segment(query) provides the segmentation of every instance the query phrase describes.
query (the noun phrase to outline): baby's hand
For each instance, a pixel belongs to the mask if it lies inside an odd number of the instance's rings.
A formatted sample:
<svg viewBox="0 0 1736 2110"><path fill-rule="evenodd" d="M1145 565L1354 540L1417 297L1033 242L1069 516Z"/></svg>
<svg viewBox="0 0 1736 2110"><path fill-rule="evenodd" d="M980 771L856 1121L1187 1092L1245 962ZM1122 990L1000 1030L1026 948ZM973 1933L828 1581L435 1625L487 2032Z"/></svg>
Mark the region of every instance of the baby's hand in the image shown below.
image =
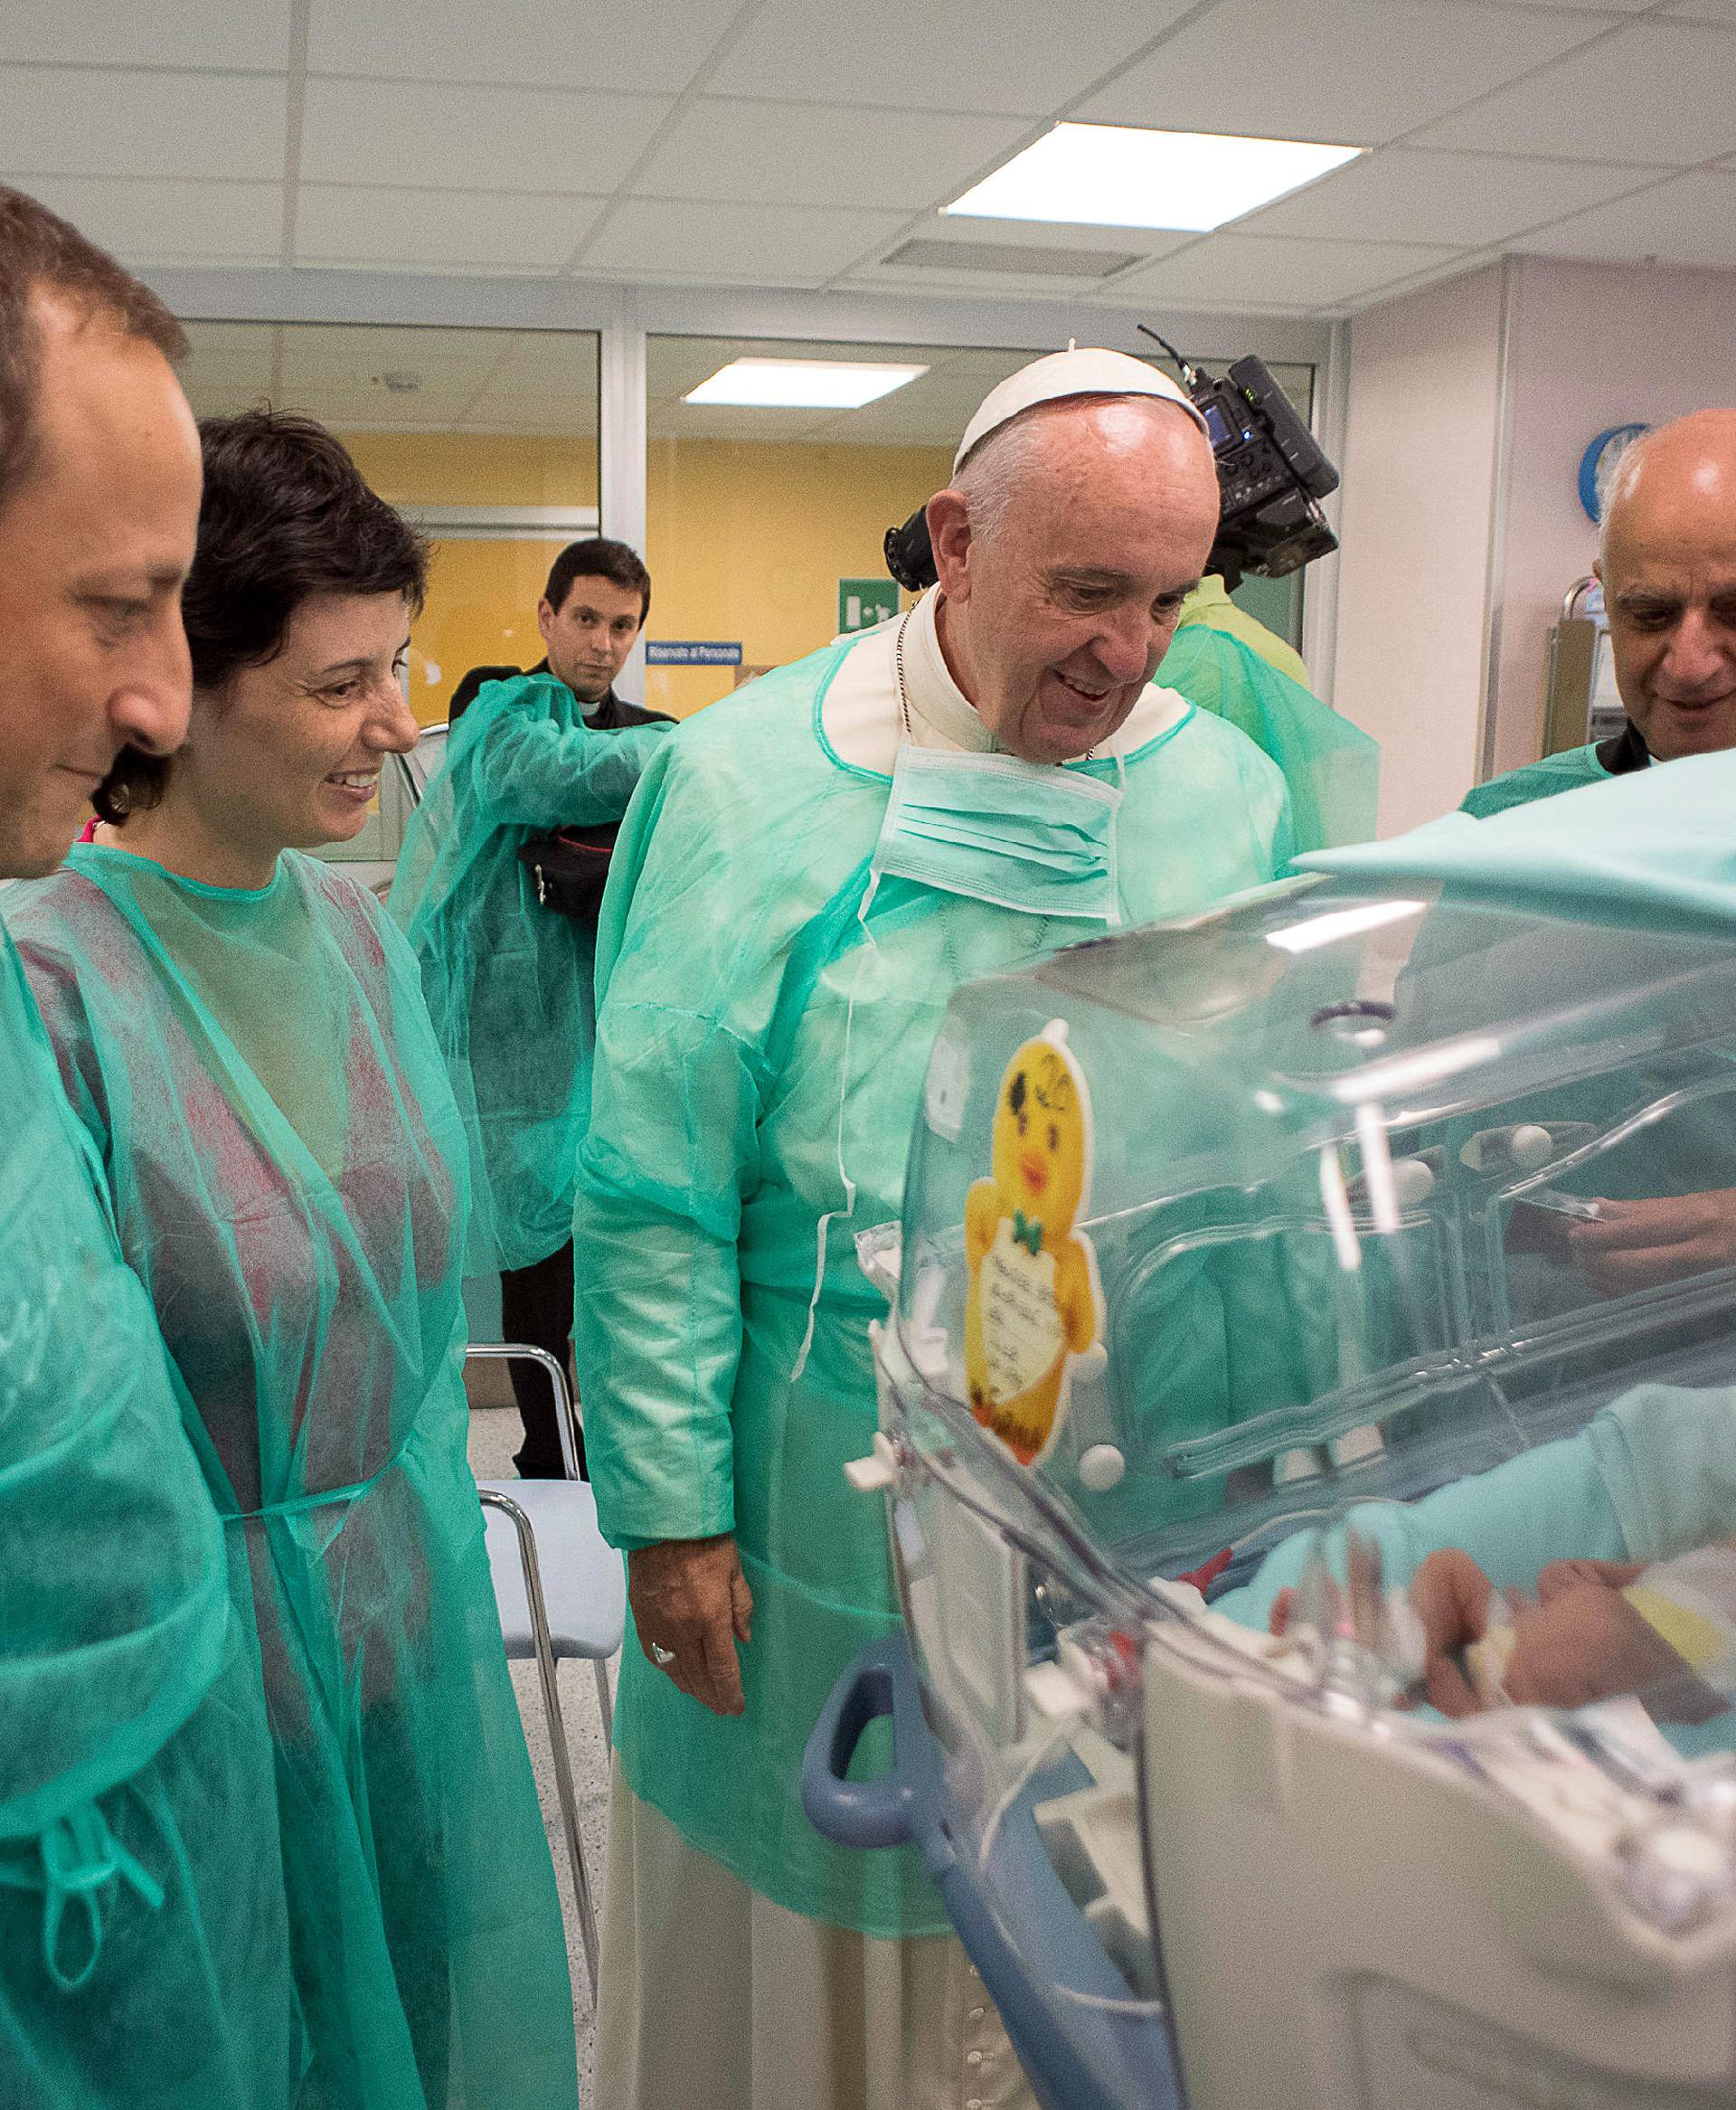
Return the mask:
<svg viewBox="0 0 1736 2110"><path fill-rule="evenodd" d="M1684 1669L1681 1659L1620 1593L1638 1571L1621 1564L1561 1563L1561 1567L1580 1566L1606 1572L1588 1577L1559 1579L1552 1595L1515 1613L1514 1643L1504 1678L1505 1691L1513 1703L1568 1708L1584 1706L1612 1696L1641 1693L1680 1679Z"/></svg>
<svg viewBox="0 0 1736 2110"><path fill-rule="evenodd" d="M1646 1564L1629 1564L1576 1558L1552 1561L1541 1571L1536 1586L1537 1599L1544 1606L1575 1587L1590 1585L1621 1590L1637 1579Z"/></svg>
<svg viewBox="0 0 1736 2110"><path fill-rule="evenodd" d="M1469 1556L1457 1548L1432 1552L1419 1567L1410 1585L1410 1602L1423 1624L1425 1645L1424 1680L1427 1698L1441 1714L1456 1718L1481 1711L1484 1704L1466 1678L1458 1658L1467 1646L1483 1639L1488 1630L1492 1586L1487 1576Z"/></svg>

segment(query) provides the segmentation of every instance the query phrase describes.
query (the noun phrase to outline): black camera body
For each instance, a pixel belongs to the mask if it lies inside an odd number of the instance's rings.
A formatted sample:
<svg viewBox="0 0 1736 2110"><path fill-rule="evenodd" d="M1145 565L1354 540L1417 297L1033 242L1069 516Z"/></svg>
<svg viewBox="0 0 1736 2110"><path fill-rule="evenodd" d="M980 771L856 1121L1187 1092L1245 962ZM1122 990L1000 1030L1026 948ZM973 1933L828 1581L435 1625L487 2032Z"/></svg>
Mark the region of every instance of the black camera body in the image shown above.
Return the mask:
<svg viewBox="0 0 1736 2110"><path fill-rule="evenodd" d="M1224 379L1218 381L1190 366L1184 369L1190 397L1204 417L1217 467L1222 511L1207 571L1222 573L1232 588L1245 573L1278 579L1338 547L1317 502L1339 485L1338 472L1318 447L1261 360L1250 355L1231 364Z"/></svg>
<svg viewBox="0 0 1736 2110"><path fill-rule="evenodd" d="M1338 487L1339 474L1319 448L1261 360L1250 355L1232 363L1225 378L1218 380L1177 358L1189 395L1204 420L1217 466L1222 508L1219 528L1205 570L1223 576L1231 591L1246 574L1280 578L1338 547L1317 502ZM936 572L923 507L886 534L883 547L888 572L901 585L919 593L935 582Z"/></svg>

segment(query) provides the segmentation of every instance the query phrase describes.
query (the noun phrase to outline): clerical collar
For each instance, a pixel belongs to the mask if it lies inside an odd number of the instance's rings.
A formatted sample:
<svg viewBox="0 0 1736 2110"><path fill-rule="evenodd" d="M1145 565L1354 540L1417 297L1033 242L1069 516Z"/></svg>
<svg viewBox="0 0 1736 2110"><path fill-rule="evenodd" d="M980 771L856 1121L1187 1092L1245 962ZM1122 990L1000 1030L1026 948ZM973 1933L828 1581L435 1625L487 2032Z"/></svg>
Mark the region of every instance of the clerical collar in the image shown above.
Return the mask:
<svg viewBox="0 0 1736 2110"><path fill-rule="evenodd" d="M920 718L948 743L967 752L991 752L996 744L992 733L958 686L948 667L939 637L937 613L941 597L938 586L924 594L910 615L902 643L905 692L913 719Z"/></svg>

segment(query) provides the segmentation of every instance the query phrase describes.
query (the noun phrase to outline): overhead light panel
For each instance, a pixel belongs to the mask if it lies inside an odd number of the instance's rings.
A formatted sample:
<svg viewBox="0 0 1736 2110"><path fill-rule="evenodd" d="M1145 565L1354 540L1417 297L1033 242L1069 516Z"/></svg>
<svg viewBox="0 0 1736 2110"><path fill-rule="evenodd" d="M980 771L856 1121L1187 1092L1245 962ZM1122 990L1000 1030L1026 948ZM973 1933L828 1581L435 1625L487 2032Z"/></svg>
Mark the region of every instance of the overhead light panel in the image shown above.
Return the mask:
<svg viewBox="0 0 1736 2110"><path fill-rule="evenodd" d="M889 394L929 371L927 365L746 357L730 362L684 395L684 402L695 404L726 404L767 407L858 408Z"/></svg>
<svg viewBox="0 0 1736 2110"><path fill-rule="evenodd" d="M1363 150L1354 147L1062 122L943 210L948 214L1203 232L1234 220L1358 156Z"/></svg>

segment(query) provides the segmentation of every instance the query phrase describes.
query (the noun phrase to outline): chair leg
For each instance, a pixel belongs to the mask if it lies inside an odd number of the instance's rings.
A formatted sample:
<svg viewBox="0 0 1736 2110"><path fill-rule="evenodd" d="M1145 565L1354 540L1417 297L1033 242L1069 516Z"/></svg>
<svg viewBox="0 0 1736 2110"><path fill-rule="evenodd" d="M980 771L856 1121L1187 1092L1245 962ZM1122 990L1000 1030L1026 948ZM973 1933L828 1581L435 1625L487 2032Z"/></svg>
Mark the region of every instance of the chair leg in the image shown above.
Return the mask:
<svg viewBox="0 0 1736 2110"><path fill-rule="evenodd" d="M592 1658L606 1748L612 1751L612 1705L606 1662L602 1658Z"/></svg>
<svg viewBox="0 0 1736 2110"><path fill-rule="evenodd" d="M504 1510L513 1523L518 1538L542 1690L571 1870L581 1940L594 2002L597 1992L599 1936L588 1872L583 1857L570 1756L533 1528L523 1507L496 1490L480 1490L482 1502Z"/></svg>

